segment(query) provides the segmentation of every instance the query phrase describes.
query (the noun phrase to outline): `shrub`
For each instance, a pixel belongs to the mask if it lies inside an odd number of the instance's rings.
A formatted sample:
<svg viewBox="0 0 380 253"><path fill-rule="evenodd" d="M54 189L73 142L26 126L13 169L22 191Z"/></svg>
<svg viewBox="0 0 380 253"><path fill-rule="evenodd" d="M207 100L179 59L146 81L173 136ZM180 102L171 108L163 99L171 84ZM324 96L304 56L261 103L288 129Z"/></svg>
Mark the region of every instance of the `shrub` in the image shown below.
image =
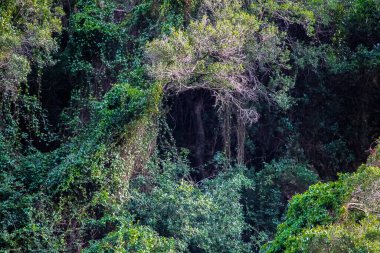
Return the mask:
<svg viewBox="0 0 380 253"><path fill-rule="evenodd" d="M362 252L366 250L370 252L376 252L379 246L379 238L376 233L371 232L378 228L379 221L377 216L379 203L377 195L379 191L380 171L379 167L370 167L362 166L357 172L351 175L341 175L339 180L335 182L325 183L319 183L310 187L310 189L303 194L294 196L289 205L284 223L279 225L275 239L263 247L263 252L320 252L318 251L308 251L312 249L327 249L336 252L346 252L347 247L351 247L352 252ZM358 200L366 200L363 202L358 202ZM371 227L367 225L371 223Z"/></svg>

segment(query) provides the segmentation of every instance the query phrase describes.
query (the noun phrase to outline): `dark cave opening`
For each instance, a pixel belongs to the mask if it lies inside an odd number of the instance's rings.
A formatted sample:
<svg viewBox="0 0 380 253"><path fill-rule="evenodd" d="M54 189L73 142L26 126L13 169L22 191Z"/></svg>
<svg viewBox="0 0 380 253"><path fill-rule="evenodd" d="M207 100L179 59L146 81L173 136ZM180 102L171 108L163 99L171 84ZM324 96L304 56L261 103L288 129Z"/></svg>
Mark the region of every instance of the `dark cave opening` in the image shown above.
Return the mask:
<svg viewBox="0 0 380 253"><path fill-rule="evenodd" d="M167 107L169 108L167 120L178 149L184 148L189 151L189 156L190 164L194 171L192 177L197 180L212 176L216 172L214 167L207 165L213 158L216 153L223 150L223 139L220 133L220 122L215 104L215 100L210 91L204 90L193 90L178 95L169 97L166 102Z"/></svg>

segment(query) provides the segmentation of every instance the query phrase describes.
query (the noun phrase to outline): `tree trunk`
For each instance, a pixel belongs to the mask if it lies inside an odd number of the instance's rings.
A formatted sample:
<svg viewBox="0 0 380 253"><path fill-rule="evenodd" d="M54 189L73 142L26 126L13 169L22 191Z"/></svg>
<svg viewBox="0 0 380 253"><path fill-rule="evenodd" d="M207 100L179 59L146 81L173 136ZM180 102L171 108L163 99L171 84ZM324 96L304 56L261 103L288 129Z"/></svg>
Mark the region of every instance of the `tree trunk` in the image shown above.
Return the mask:
<svg viewBox="0 0 380 253"><path fill-rule="evenodd" d="M226 156L226 157L229 161L231 158L231 111L229 107L227 106L223 109L222 122L223 123L222 130L224 142L224 152Z"/></svg>
<svg viewBox="0 0 380 253"><path fill-rule="evenodd" d="M199 95L195 97L194 105L194 109L195 131L196 131L195 136L196 140L195 141L195 150L196 166L200 166L204 164L205 148L206 140L206 136L203 122L202 115L204 105L203 96Z"/></svg>
<svg viewBox="0 0 380 253"><path fill-rule="evenodd" d="M238 164L244 164L244 158L245 144L245 140L246 132L245 125L243 121L239 115L236 116L237 124L236 131L237 143L236 152L237 160Z"/></svg>

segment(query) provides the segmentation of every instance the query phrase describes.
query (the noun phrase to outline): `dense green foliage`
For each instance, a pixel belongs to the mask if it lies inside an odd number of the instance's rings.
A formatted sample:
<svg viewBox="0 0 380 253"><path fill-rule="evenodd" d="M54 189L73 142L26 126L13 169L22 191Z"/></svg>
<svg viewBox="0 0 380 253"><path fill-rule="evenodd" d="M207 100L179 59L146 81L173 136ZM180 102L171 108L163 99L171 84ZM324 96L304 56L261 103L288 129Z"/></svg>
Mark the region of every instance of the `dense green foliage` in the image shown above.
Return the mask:
<svg viewBox="0 0 380 253"><path fill-rule="evenodd" d="M174 163L169 160L164 160L162 166L163 171L156 165L149 170L146 176L141 175L132 181L135 189L131 196L130 209L143 224L148 225L163 235L176 238L176 243L180 252L188 249L192 251L209 252L246 252L250 246L241 241L241 234L247 228L242 213L242 206L239 202L241 196L240 192L243 187L250 187L251 181L245 176L242 168L229 168L212 180L206 179L195 184L186 180L189 176L190 169L184 160ZM158 175L152 179L151 175ZM151 190L146 189L153 186Z"/></svg>
<svg viewBox="0 0 380 253"><path fill-rule="evenodd" d="M363 165L358 171L352 175L341 175L339 180L335 182L325 183L319 183L310 187L304 194L294 196L289 204L285 220L279 227L275 239L263 248L263 252L378 252L380 249L380 223L378 218L380 202L378 197L380 180L380 172L379 167L372 167L370 163L368 166ZM370 156L370 160L377 160L378 158ZM380 152L380 146L375 152Z"/></svg>
<svg viewBox="0 0 380 253"><path fill-rule="evenodd" d="M307 252L380 252L379 190L380 152L374 140L380 135L380 6L379 0L315 0L311 1L213 0L15 0L4 0L0 5L0 252ZM366 164L353 174L338 174L355 170L367 157L366 151L372 153ZM320 183L333 179L338 181Z"/></svg>
<svg viewBox="0 0 380 253"><path fill-rule="evenodd" d="M18 95L21 83L26 81L27 77L31 70L32 64L39 68L46 66L51 60L50 56L57 48L57 42L52 38L52 34L61 30L61 24L59 18L60 11L58 7L54 9L51 1L2 1L0 6L1 14L0 33L1 31L0 43L1 89L2 100L5 102L7 97L13 97Z"/></svg>

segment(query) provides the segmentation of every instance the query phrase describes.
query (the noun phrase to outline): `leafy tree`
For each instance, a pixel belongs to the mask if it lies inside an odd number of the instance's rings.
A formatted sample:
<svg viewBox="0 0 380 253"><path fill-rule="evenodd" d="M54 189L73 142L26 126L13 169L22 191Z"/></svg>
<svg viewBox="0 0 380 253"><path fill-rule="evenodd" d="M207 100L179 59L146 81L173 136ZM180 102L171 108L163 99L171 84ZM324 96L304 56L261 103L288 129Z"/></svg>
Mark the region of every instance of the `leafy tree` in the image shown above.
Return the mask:
<svg viewBox="0 0 380 253"><path fill-rule="evenodd" d="M255 173L251 176L254 187L246 190L243 195L243 200L245 212L245 216L248 223L254 228L253 235L257 241L258 246L263 242L261 237L264 237L264 240L272 239L277 226L280 224L283 218L283 213L290 198L295 194L304 192L309 186L317 182L317 175L307 165L290 159L283 159L278 161L275 160L268 164L265 164L263 169Z"/></svg>
<svg viewBox="0 0 380 253"><path fill-rule="evenodd" d="M51 53L57 50L57 44L52 34L61 31L61 25L59 17L62 13L59 8L54 8L52 1L2 1L0 5L1 16L0 29L1 34L0 39L0 78L1 86L0 93L3 99L10 96L13 100L19 94L20 84L26 82L28 73L30 73L32 65L42 68L51 62Z"/></svg>
<svg viewBox="0 0 380 253"><path fill-rule="evenodd" d="M257 121L258 115L255 109L248 106L251 102L256 102L259 97L275 97L279 99L285 90L290 88L292 84L292 79L284 75L282 71L287 70L288 53L284 45L283 36L273 24L265 24L252 15L244 12L234 12L231 8L223 12L223 17L219 17L215 22L205 15L200 21L192 21L186 30L173 30L171 34L159 40L155 40L147 45L146 56L150 63L148 70L154 78L163 84L167 92L174 93L180 93L196 89L209 90L215 98L216 103L222 112L226 112L227 108L232 108L244 122L251 123ZM269 89L263 85L268 78L271 85Z"/></svg>
<svg viewBox="0 0 380 253"><path fill-rule="evenodd" d="M0 3L0 117L0 130L4 136L6 141L13 144L15 148L20 146L20 142L29 143L35 140L40 140L48 144L51 138L47 132L48 124L39 99L41 94L41 83L42 69L47 66L53 64L52 54L57 51L58 45L55 36L61 32L61 23L60 18L62 11L54 1L47 1L43 0L33 1L9 1L7 0Z"/></svg>

